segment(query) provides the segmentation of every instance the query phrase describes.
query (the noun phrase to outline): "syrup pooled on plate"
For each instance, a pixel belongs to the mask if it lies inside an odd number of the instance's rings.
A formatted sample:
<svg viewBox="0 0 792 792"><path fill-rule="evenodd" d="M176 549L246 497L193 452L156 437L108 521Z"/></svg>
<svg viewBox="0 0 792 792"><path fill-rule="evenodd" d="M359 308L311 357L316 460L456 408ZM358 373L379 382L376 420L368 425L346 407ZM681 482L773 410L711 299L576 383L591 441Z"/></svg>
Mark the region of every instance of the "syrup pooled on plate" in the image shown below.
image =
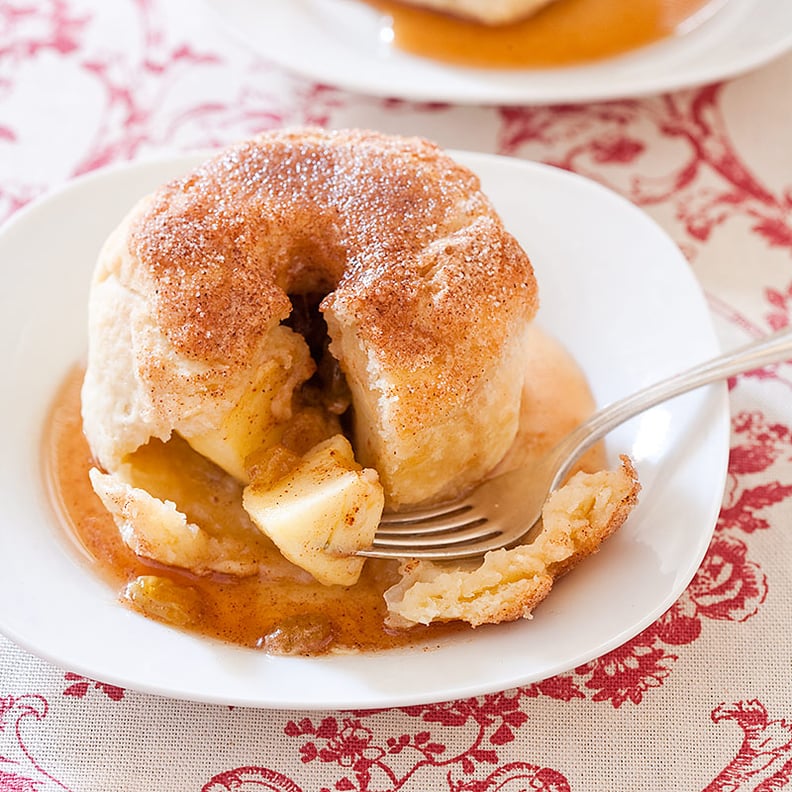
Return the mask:
<svg viewBox="0 0 792 792"><path fill-rule="evenodd" d="M557 0L526 19L510 24L492 27L391 0L364 0L383 12L384 27L383 37L391 39L397 48L410 53L462 66L502 68L537 68L575 65L619 55L671 36L684 33L715 12L724 0Z"/></svg>
<svg viewBox="0 0 792 792"><path fill-rule="evenodd" d="M445 634L470 628L462 623L437 624L401 631L385 628L384 591L398 581L397 562L368 559L359 582L349 587L323 585L283 558L273 544L254 527L241 505L241 485L176 437L164 443L154 439L132 455L137 485L175 502L179 510L214 533L221 540L240 549L236 558L245 575L217 574L200 575L140 558L125 545L113 520L93 490L87 473L95 463L82 430L80 414L81 369L75 369L64 383L53 404L44 441L45 476L61 521L89 560L86 574L97 573L118 591L122 602L147 616L191 632L277 654L317 655L331 651L374 651L439 639ZM593 403L586 380L569 354L556 342L534 328L530 339L519 434L500 466L506 468L525 463L540 455L591 412ZM591 471L604 467L600 449L595 450L580 465Z"/></svg>

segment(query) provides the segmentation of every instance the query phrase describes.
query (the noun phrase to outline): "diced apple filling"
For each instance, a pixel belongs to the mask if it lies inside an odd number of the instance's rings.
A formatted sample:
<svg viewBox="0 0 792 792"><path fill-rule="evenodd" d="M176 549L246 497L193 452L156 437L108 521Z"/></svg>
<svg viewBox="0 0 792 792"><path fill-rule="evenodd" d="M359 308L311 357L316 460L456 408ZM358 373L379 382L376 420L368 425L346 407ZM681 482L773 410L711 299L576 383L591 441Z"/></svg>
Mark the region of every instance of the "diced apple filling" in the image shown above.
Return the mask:
<svg viewBox="0 0 792 792"><path fill-rule="evenodd" d="M274 327L269 340L270 354L247 389L213 429L198 435L182 436L192 450L227 473L245 488L241 505L255 526L277 546L283 557L325 584L351 585L357 581L365 561L354 553L370 545L384 507L384 495L377 473L356 463L351 445L341 433L340 417L322 403L313 386L305 384L316 368L304 338L287 327ZM127 545L140 555L202 574L212 571L235 572L234 559L223 556L232 539L208 535L198 514L190 519L167 492L181 493L183 455L175 454L181 438L173 436L167 445L178 462L175 471L163 466L145 447L132 454L116 474L92 473L93 486L113 515Z"/></svg>
<svg viewBox="0 0 792 792"><path fill-rule="evenodd" d="M292 417L294 407L293 400L295 390L314 373L315 366L306 343L300 335L282 325L274 328L270 333L269 341L270 357L259 369L256 379L231 408L216 427L200 435L184 436L196 451L214 462L241 482L248 483L245 459L260 447L269 447L279 442L287 421Z"/></svg>
<svg viewBox="0 0 792 792"><path fill-rule="evenodd" d="M255 524L272 540L287 559L309 572L322 584L351 585L357 581L364 563L364 558L355 556L356 552L371 545L384 507L384 495L375 470L361 468L355 461L351 445L343 435L338 434L312 448L290 472L274 482L268 477L253 480L243 492L243 504Z"/></svg>

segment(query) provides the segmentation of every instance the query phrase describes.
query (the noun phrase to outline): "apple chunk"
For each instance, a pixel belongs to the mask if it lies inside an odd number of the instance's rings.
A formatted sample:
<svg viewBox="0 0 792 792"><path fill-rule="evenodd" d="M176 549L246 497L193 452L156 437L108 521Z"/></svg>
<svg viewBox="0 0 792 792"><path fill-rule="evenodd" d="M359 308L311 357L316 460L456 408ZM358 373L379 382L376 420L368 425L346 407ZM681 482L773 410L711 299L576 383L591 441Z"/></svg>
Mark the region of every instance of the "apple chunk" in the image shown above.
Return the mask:
<svg viewBox="0 0 792 792"><path fill-rule="evenodd" d="M270 333L270 357L259 366L256 377L242 395L238 402L229 408L216 427L201 434L184 435L189 444L199 453L211 460L243 483L247 483L245 458L260 447L273 445L279 441L287 420L292 416L294 408L294 391L313 374L315 367L304 339L285 326L277 326Z"/></svg>
<svg viewBox="0 0 792 792"><path fill-rule="evenodd" d="M384 495L375 470L361 468L356 461L349 441L340 433L314 446L290 472L275 482L253 480L244 490L243 505L258 528L270 538L288 560L312 574L320 582L327 585L353 585L359 578L365 559L355 556L356 551L370 547L384 507Z"/></svg>

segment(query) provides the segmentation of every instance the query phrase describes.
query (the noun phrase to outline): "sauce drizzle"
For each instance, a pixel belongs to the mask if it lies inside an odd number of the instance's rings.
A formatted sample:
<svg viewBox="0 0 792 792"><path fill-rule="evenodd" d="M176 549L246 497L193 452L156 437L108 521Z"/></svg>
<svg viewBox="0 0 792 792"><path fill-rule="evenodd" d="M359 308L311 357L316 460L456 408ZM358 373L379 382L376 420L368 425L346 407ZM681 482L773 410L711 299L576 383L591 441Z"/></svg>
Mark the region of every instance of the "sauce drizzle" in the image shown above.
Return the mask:
<svg viewBox="0 0 792 792"><path fill-rule="evenodd" d="M44 438L43 456L45 477L60 523L86 561L86 574L97 574L113 587L126 605L177 628L248 647L280 654L319 654L329 651L372 651L436 641L451 632L469 629L465 623L434 624L405 631L389 630L385 625L384 591L399 580L397 562L369 559L358 583L350 587L322 585L283 558L272 543L254 528L238 504L240 485L176 437L164 444L155 440L134 453L150 478L140 484L153 493L176 500L181 511L191 515L207 530L238 539L258 566L258 573L242 577L216 574L198 575L141 558L125 545L113 520L91 487L88 472L95 464L82 430L79 406L83 369L75 367L55 396ZM541 453L589 414L594 404L586 380L571 356L554 340L534 328L530 337L520 427L514 446L501 463L505 468L523 464ZM582 466L590 470L603 467L600 449L593 449Z"/></svg>
<svg viewBox="0 0 792 792"><path fill-rule="evenodd" d="M715 12L724 0L557 0L526 19L507 25L489 26L391 0L364 0L383 13L383 26L396 47L410 53L461 66L501 68L533 68L567 66L599 60L628 52L668 37L685 33Z"/></svg>

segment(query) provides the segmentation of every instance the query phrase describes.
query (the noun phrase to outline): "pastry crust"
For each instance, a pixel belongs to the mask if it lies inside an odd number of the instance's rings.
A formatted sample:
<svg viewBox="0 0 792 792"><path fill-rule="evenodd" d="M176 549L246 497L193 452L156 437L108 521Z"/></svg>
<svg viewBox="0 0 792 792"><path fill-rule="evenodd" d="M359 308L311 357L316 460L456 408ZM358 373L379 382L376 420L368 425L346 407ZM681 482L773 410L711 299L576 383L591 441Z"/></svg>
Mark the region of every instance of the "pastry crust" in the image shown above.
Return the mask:
<svg viewBox="0 0 792 792"><path fill-rule="evenodd" d="M241 511L240 530L257 526L290 558L326 584L353 584L363 560L322 559L327 548L347 556L370 541L385 503L394 508L452 497L491 473L513 443L518 429L529 327L538 306L537 287L529 259L503 225L474 175L428 141L353 130L303 129L268 133L229 148L193 171L141 200L108 239L99 257L90 296L88 363L82 393L83 428L100 467L90 473L94 488L135 553L201 574L255 575L258 561L240 536L227 536L222 518L214 528L180 511L179 499L147 469L146 451L158 447L152 440L183 442L228 473L230 500L220 506ZM549 591L553 580L591 553L626 519L639 487L628 459L621 470L575 477L546 503L542 534L533 544L488 554L481 564L461 567L406 560L400 582L385 594L392 627L459 619L474 625L526 617ZM341 422L328 403L312 401L309 380L317 367L306 339L284 323L297 299L317 301L329 331L329 349L346 376L353 408L355 459L340 436ZM313 500L323 485L334 495L318 506Z"/></svg>
<svg viewBox="0 0 792 792"><path fill-rule="evenodd" d="M555 0L402 0L409 4L447 13L490 25L498 25L512 23L536 13L540 9Z"/></svg>
<svg viewBox="0 0 792 792"><path fill-rule="evenodd" d="M151 437L167 440L175 431L190 441L212 431L256 384L257 373L268 366L290 367L285 350L296 346L274 342L291 310L290 295L320 292L334 353L346 375L353 395L356 453L361 464L377 468L391 507L449 496L476 481L498 462L513 440L517 426L521 382L522 337L537 308L537 289L530 262L480 189L478 178L428 141L353 130L300 129L265 134L227 149L199 168L143 199L109 238L97 263L90 300L88 365L82 395L85 433L100 465L111 473ZM297 360L298 377L283 377L271 402L281 410L275 422L289 420L293 393L313 369Z"/></svg>
<svg viewBox="0 0 792 792"><path fill-rule="evenodd" d="M388 622L391 627L402 629L418 624L456 620L468 622L473 626L529 618L533 610L549 593L555 580L599 549L602 543L624 522L636 503L640 487L631 460L622 456L622 467L617 470L575 474L568 483L550 496L543 509L541 530L531 543L490 552L482 560L464 564L447 564L409 559L402 564L400 582L384 593L389 612Z"/></svg>

